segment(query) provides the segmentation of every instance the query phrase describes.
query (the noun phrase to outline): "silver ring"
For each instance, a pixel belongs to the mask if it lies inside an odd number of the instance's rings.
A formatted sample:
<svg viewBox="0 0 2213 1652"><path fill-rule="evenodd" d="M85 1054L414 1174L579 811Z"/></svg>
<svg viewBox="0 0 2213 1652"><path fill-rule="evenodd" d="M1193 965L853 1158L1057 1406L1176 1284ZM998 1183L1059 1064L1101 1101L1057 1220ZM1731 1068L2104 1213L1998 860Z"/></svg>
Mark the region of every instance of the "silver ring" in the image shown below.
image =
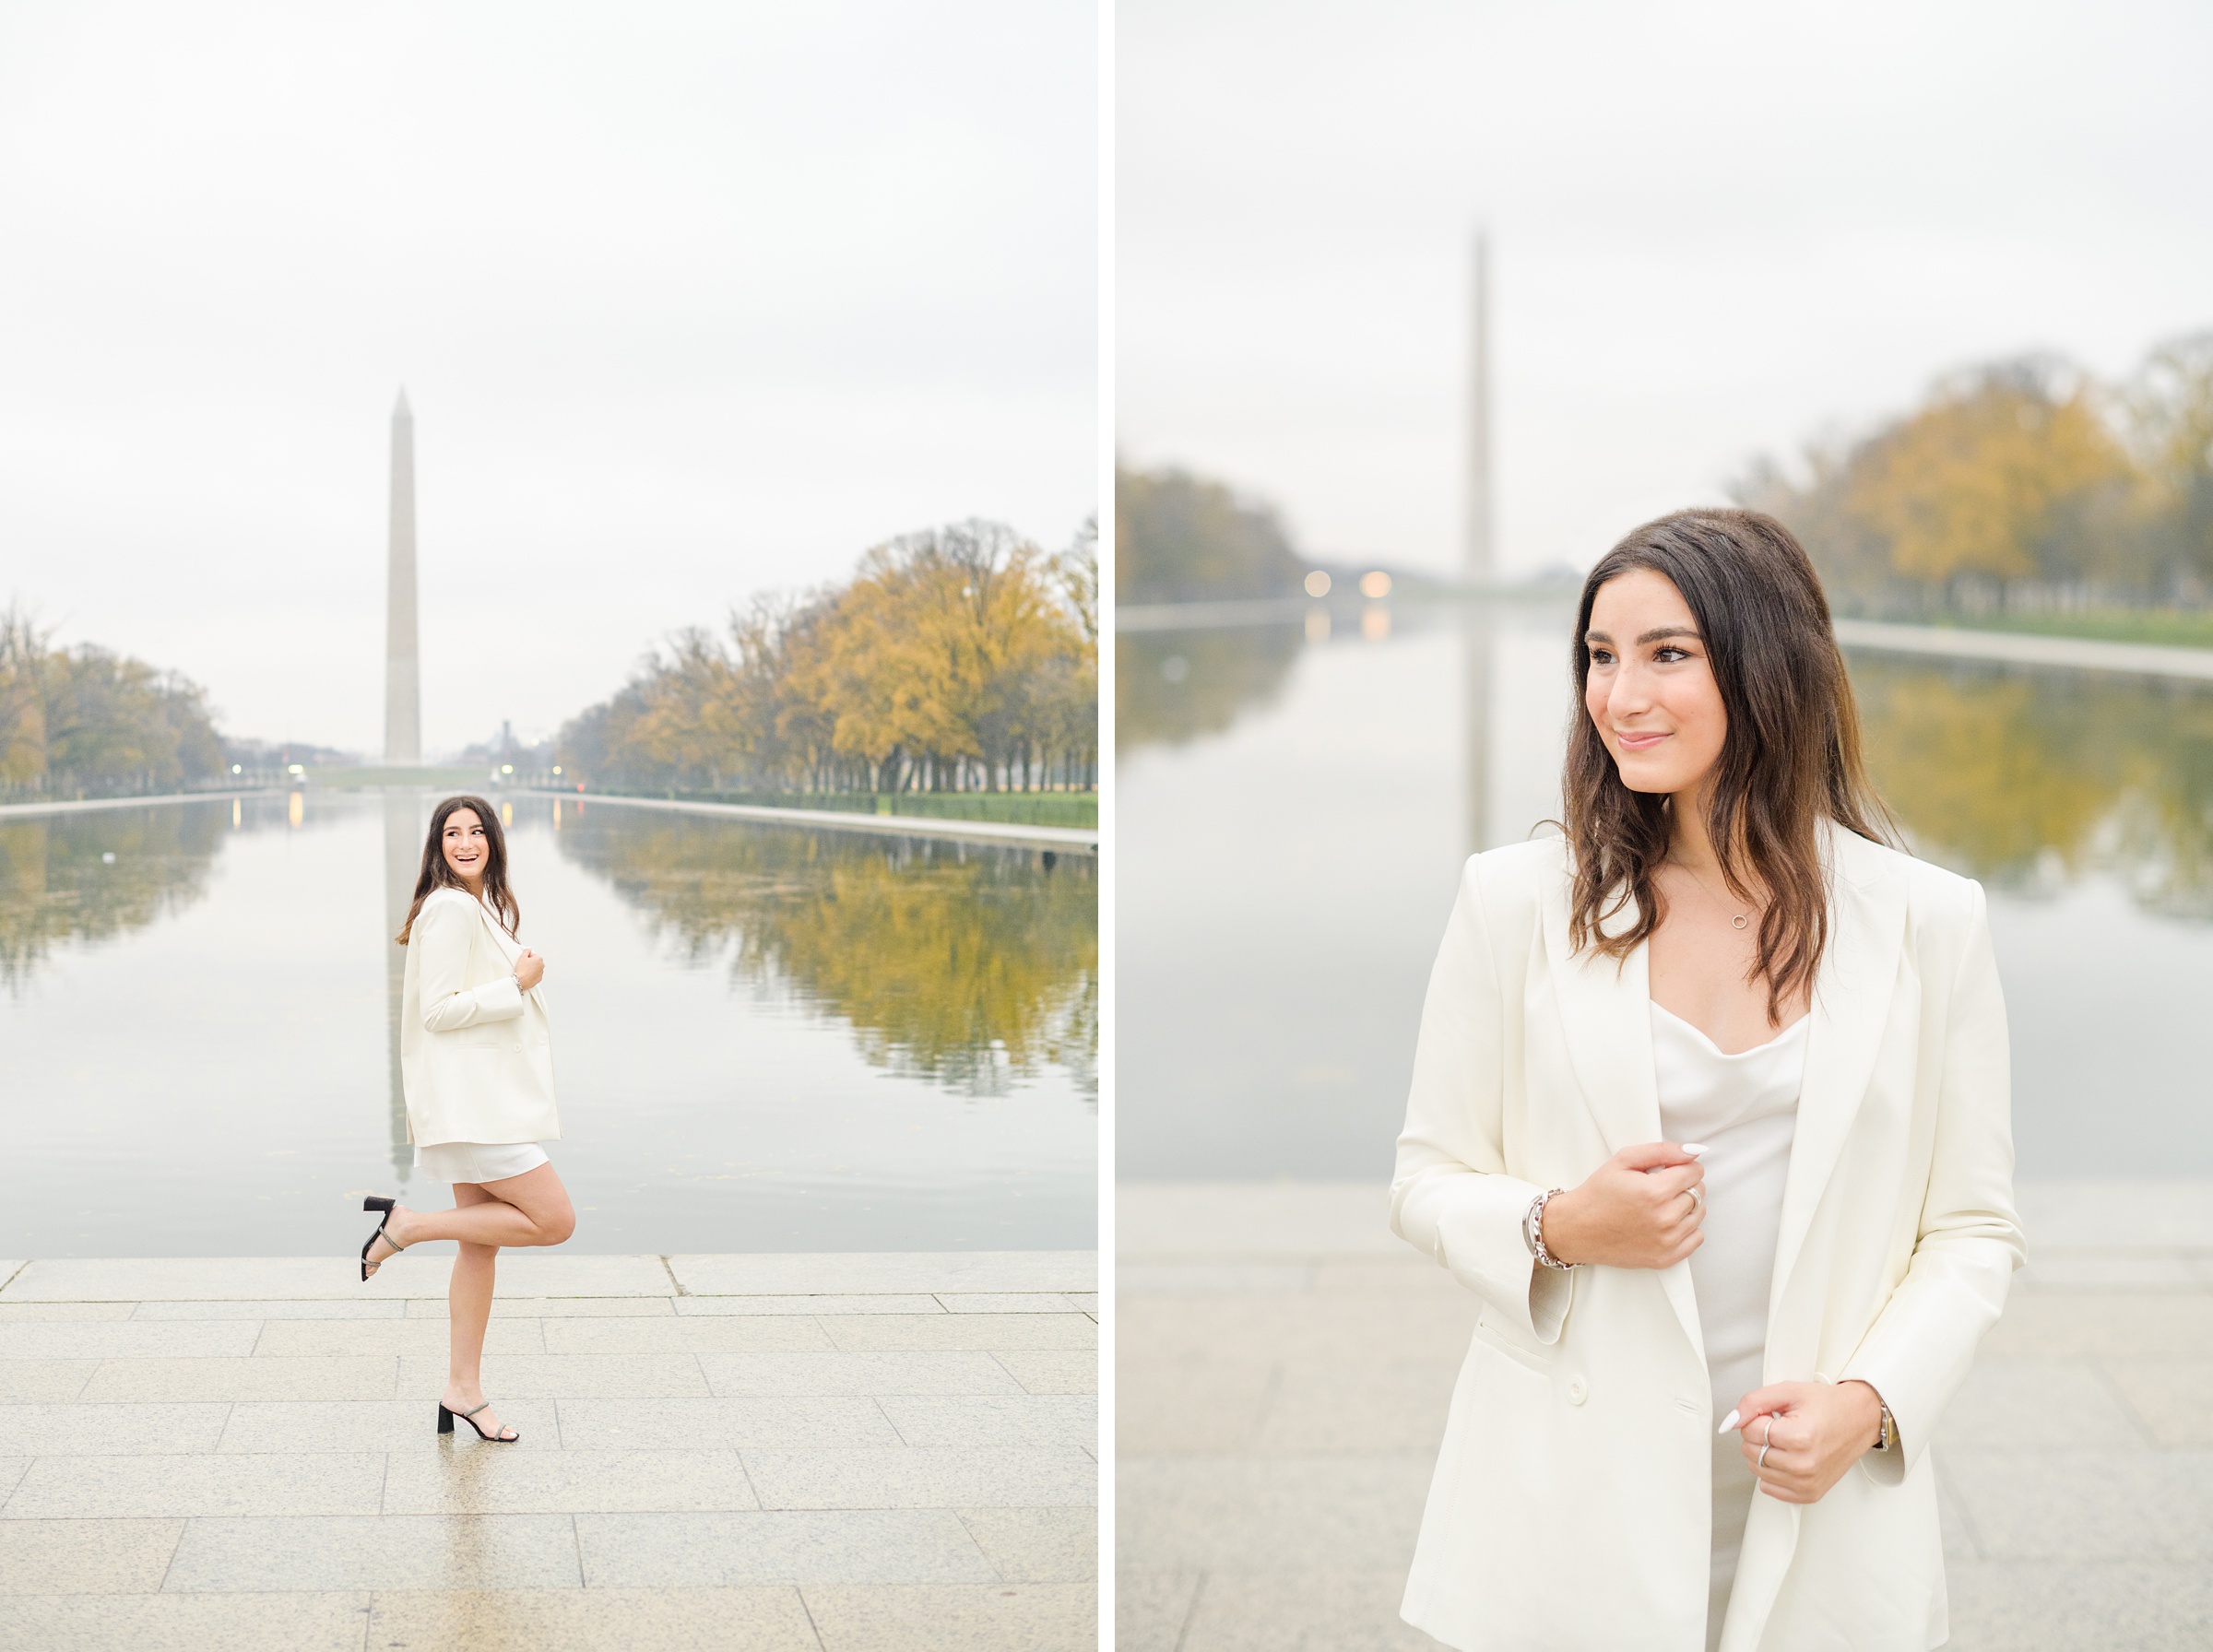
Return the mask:
<svg viewBox="0 0 2213 1652"><path fill-rule="evenodd" d="M1763 1470L1765 1457L1771 1447L1769 1444L1763 1444L1756 1460L1756 1474Z"/></svg>
<svg viewBox="0 0 2213 1652"><path fill-rule="evenodd" d="M1702 1196L1695 1186L1685 1189L1694 1200L1694 1209L1702 1210L1704 1202Z"/></svg>
<svg viewBox="0 0 2213 1652"><path fill-rule="evenodd" d="M1763 1434L1763 1448L1771 1442L1772 1414L1769 1414L1761 1419L1767 1425L1766 1431Z"/></svg>

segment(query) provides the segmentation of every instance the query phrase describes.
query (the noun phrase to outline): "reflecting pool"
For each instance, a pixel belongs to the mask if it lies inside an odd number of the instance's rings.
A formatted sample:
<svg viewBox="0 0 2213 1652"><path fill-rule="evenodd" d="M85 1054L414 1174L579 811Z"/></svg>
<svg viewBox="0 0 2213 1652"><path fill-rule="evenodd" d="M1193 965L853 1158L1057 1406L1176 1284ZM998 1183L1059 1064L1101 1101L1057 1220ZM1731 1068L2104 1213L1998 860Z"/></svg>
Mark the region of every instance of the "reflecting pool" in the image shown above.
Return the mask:
<svg viewBox="0 0 2213 1652"><path fill-rule="evenodd" d="M1557 766L1568 704L1566 603L1518 602L1369 617L1367 626L1142 632L1119 636L1118 1169L1126 1179L1388 1176L1427 974L1466 853L1520 839L1558 811ZM2017 1150L2024 1176L2213 1174L2213 1081L2203 1049L2205 982L2213 979L2213 688L2140 678L1852 652L1873 773L1917 853L1984 881L2012 1026Z"/></svg>
<svg viewBox="0 0 2213 1652"><path fill-rule="evenodd" d="M1095 1243L1096 876L1091 856L764 825L527 796L504 803L526 941L546 955L563 1139L549 1148L581 1213L574 1248L602 1252L1092 1247ZM396 1017L404 952L396 945L435 794L314 792L0 820L0 1256L291 1255L358 1249L361 1191L396 1192L409 1203L451 1202L413 1171L399 1090Z"/></svg>

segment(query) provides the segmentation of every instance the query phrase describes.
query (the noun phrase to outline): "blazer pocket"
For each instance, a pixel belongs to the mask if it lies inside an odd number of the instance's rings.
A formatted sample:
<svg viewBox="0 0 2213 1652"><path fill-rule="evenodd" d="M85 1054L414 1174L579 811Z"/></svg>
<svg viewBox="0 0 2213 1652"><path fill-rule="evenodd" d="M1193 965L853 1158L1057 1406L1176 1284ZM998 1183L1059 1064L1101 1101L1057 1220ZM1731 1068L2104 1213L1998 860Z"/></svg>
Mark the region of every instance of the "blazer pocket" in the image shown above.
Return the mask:
<svg viewBox="0 0 2213 1652"><path fill-rule="evenodd" d="M1551 1375L1551 1357L1549 1352L1532 1348L1516 1339L1513 1333L1498 1323L1486 1304L1478 1313L1474 1329L1475 1339L1534 1374L1546 1376Z"/></svg>

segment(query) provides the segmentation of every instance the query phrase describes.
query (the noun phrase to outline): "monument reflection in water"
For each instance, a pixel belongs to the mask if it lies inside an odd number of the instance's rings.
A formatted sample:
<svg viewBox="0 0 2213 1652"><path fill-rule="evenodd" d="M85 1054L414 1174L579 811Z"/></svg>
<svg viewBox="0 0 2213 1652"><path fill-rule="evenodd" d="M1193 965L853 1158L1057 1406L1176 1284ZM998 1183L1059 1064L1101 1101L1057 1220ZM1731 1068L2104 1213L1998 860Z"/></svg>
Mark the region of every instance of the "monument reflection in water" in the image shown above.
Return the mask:
<svg viewBox="0 0 2213 1652"><path fill-rule="evenodd" d="M1557 773L1569 695L1568 602L1521 601L1397 610L1321 627L1142 632L1119 637L1118 1166L1127 1178L1387 1177L1429 966L1466 853L1519 840L1558 813ZM2199 983L2213 974L2213 689L2147 678L1894 656L1851 651L1872 772L1917 853L1985 882L2013 1026L2017 1146L2024 1177L2213 1174L2213 1110L2206 1107Z"/></svg>
<svg viewBox="0 0 2213 1652"><path fill-rule="evenodd" d="M594 1251L1088 1247L1095 1243L1096 880L1091 857L700 820L542 796L503 800L526 938L547 955L565 1139L552 1150L583 1215L577 1245ZM397 1059L397 1003L406 954L392 940L410 900L434 793L311 793L16 820L0 826L0 1256L345 1254L357 1246L361 1191L444 1202L413 1171Z"/></svg>

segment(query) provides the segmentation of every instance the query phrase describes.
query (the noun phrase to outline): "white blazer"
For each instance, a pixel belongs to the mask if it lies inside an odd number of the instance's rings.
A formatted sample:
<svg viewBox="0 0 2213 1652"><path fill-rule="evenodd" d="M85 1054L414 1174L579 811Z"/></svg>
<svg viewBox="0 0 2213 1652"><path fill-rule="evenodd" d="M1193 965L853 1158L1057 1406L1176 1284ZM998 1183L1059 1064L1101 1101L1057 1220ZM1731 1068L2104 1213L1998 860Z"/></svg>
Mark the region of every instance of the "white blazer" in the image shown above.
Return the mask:
<svg viewBox="0 0 2213 1652"><path fill-rule="evenodd" d="M441 888L430 893L415 919L407 950L401 1015L401 1060L410 1141L427 1145L460 1141L492 1144L544 1141L560 1138L550 1051L550 1022L540 987L523 994L512 973L520 949L482 903L460 890Z"/></svg>
<svg viewBox="0 0 2213 1652"><path fill-rule="evenodd" d="M1620 1148L1661 1139L1644 948L1622 962L1570 951L1568 850L1556 836L1469 860L1427 993L1392 1193L1392 1227L1480 1298L1473 1346L1458 1377L1402 1608L1405 1620L1462 1652L1703 1652L1710 1552L1712 1408L1688 1264L1659 1271L1585 1266L1565 1273L1536 1268L1521 1231L1527 1206L1545 1188L1575 1186ZM1833 926L1817 978L1770 1300L1764 1381L1865 1379L1892 1409L1902 1449L1864 1457L1819 1503L1800 1506L1755 1493L1721 1645L1724 1652L1921 1652L1947 1639L1947 1603L1929 1441L2025 1255L2013 1204L2007 1032L1981 886L1830 826L1824 831Z"/></svg>

